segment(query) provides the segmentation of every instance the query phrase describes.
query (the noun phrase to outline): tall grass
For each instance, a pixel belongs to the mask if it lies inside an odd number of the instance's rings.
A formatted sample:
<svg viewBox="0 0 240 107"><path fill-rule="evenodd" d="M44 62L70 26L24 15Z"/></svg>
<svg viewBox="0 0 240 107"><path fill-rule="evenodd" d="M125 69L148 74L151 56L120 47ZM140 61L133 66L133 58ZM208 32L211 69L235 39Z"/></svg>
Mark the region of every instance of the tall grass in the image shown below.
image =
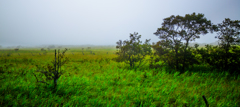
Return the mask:
<svg viewBox="0 0 240 107"><path fill-rule="evenodd" d="M197 69L192 69L180 75L179 72L172 71L170 74L167 68L155 69L149 69L146 67L133 70L124 68L125 64L123 63L119 63L109 60L117 56L115 54L111 54L115 50L91 49L97 55L92 55L86 51L83 56L80 49L72 49L65 55L70 58L70 62L63 66L61 70L68 71L60 77L58 83L57 91L55 92L51 90L54 84L48 85L37 83L35 78L31 73L36 71L36 65L46 66L54 57L53 51L49 52L45 55L41 55L32 56L30 52L29 53L19 50L20 56L16 54L9 57L0 57L0 68L1 73L0 80L0 94L1 92L0 101L1 106L55 106L53 107L62 106L111 106L148 106L152 107L157 106L188 106L192 107L205 106L205 103L202 97L204 94L210 106L221 106L238 107L240 104L240 77L232 77L225 73L218 74L214 71L206 71L207 69L199 65ZM75 55L71 55L73 51Z"/></svg>

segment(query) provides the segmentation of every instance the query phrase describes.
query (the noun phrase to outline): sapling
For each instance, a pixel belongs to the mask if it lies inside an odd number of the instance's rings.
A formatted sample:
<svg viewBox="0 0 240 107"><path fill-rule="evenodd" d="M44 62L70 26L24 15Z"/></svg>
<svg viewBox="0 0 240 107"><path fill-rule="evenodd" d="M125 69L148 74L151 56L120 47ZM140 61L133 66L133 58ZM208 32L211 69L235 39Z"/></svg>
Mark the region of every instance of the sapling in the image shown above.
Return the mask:
<svg viewBox="0 0 240 107"><path fill-rule="evenodd" d="M69 49L65 48L65 49L61 54L60 52L60 48L58 51L58 56L56 50L55 51L55 61L50 62L52 63L52 65L48 64L46 68L46 71L44 71L37 69L36 73L37 72L40 72L44 74L46 78L46 81L40 81L38 79L34 73L32 74L36 77L37 81L37 82L44 83L48 85L50 85L46 82L48 80L49 81L53 80L54 84L54 88L55 90L57 86L57 82L60 77L63 73L62 71L61 73L61 66L65 64L68 60L69 61L68 57L64 58L64 53ZM39 68L38 65L37 68Z"/></svg>

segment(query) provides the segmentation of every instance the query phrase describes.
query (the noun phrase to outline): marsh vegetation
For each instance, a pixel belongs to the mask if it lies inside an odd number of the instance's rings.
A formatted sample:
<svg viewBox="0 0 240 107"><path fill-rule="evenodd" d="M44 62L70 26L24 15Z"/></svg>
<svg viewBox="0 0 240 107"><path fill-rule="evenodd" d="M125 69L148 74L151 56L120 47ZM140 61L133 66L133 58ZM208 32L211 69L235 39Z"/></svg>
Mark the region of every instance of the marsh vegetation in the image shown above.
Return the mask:
<svg viewBox="0 0 240 107"><path fill-rule="evenodd" d="M153 44L149 44L150 40L144 42L140 41L141 36L136 32L130 35L130 40L118 40L116 48L105 48L83 47L67 49L63 56L68 59L62 61L60 57L57 64L54 48L40 49L5 49L1 49L0 66L0 94L1 92L0 101L1 106L72 106L76 107L87 106L119 106L128 107L133 106L138 107L142 106L146 107L179 106L191 107L202 106L225 106L236 107L240 105L240 78L239 73L240 69L239 64L240 60L239 33L239 21L232 21L229 19L225 19L222 24L214 25L201 14L192 13L185 16L173 16L165 18L161 28L158 28L154 34L160 38L159 42ZM189 42L201 37L198 35L207 33L211 31L219 32L217 37L220 41L218 46L207 45L200 48L198 44L193 47L188 46ZM62 76L57 76L51 71L56 71L57 66ZM35 72L40 70L47 72L52 72L52 74L46 75L49 73L37 72ZM234 26L237 29L233 30Z"/></svg>

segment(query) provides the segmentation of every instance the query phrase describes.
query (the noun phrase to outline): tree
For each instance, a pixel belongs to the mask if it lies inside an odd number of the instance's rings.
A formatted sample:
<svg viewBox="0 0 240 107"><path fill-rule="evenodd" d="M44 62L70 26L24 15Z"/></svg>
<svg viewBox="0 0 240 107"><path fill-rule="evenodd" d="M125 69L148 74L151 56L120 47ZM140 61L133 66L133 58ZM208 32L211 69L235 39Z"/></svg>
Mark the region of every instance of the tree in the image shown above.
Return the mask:
<svg viewBox="0 0 240 107"><path fill-rule="evenodd" d="M194 44L194 47L197 51L197 49L199 46L199 44Z"/></svg>
<svg viewBox="0 0 240 107"><path fill-rule="evenodd" d="M183 25L182 29L184 33L183 34L184 39L186 43L184 49L184 55L183 68L183 72L185 67L186 54L186 50L188 46L189 41L195 41L196 38L200 38L199 34L200 35L201 34L205 35L205 34L209 33L209 31L212 33L217 30L217 26L212 24L210 20L207 20L204 16L204 14L197 14L196 16L195 12L192 14L186 14L182 21L183 21Z"/></svg>
<svg viewBox="0 0 240 107"><path fill-rule="evenodd" d="M219 47L220 46L223 50L224 48L225 54L224 63L225 69L228 69L228 64L229 52L231 45L239 45L240 43L240 21L238 20L230 20L229 18L225 18L225 19L222 23L218 24L217 34L219 35L215 36L216 39L217 37L220 41Z"/></svg>
<svg viewBox="0 0 240 107"><path fill-rule="evenodd" d="M185 65L187 50L188 44L189 46L189 41L193 41L197 38L200 38L199 34L207 34L209 30L212 33L216 28L216 26L212 24L211 25L211 21L206 19L203 14L197 14L197 16L194 12L193 14L187 14L183 17L184 16L175 16L173 15L167 18L165 18L161 28L158 28L158 29L154 34L159 37L162 41L168 44L167 46L168 48L172 48L172 52L173 50L175 54L175 60L176 68L178 71L179 62L179 58L178 60L179 54L178 50L181 48L182 42L183 41L185 41L186 42L183 47L184 56L183 57L183 64L182 71L184 71L186 65Z"/></svg>
<svg viewBox="0 0 240 107"><path fill-rule="evenodd" d="M43 48L41 48L41 51L47 51Z"/></svg>
<svg viewBox="0 0 240 107"><path fill-rule="evenodd" d="M178 66L178 57L176 60L176 55L173 54L175 53L174 50L172 48L168 48L172 46L169 45L169 41L162 40L160 41L156 43L157 44L153 43L152 48L153 48L155 52L154 55L158 55L160 57L156 57L155 61L154 59L155 63L160 61L160 60L165 62L162 64L167 64L168 66L168 67L177 69L179 67L175 65L177 64ZM154 68L162 66L163 65L156 64ZM153 64L150 64L150 66L153 66ZM154 57L150 58L153 59L153 58Z"/></svg>
<svg viewBox="0 0 240 107"><path fill-rule="evenodd" d="M18 51L21 46L20 45L18 46L14 49L14 51Z"/></svg>
<svg viewBox="0 0 240 107"><path fill-rule="evenodd" d="M131 68L134 68L136 63L139 62L137 67L141 66L143 61L146 56L151 54L151 45L149 43L150 39L146 40L144 44L140 44L143 42L139 40L141 37L142 36L137 34L139 33L134 32L134 34L130 34L130 40L124 40L126 41L119 40L116 47L118 50L119 51L115 53L119 56L115 59L118 62L124 62L130 65Z"/></svg>
<svg viewBox="0 0 240 107"><path fill-rule="evenodd" d="M182 27L182 21L183 17L178 15L179 16L175 16L173 15L169 17L164 19L164 22L162 23L162 27L157 30L154 34L157 36L159 36L159 39L162 40L158 42L157 45L163 45L164 47L159 48L160 50L159 49L158 53L161 49L163 52L163 48L168 49L166 48L170 49L167 53L171 51L170 50L175 53L175 62L176 70L178 70L179 69L178 52L179 49L181 44L181 40L183 39L182 34L183 32L180 27ZM167 54L165 53L167 52L160 54L161 55ZM153 48L157 49L156 47ZM167 51L166 49L165 51Z"/></svg>
<svg viewBox="0 0 240 107"><path fill-rule="evenodd" d="M41 50L45 56L47 53L47 51L43 48L41 48Z"/></svg>
<svg viewBox="0 0 240 107"><path fill-rule="evenodd" d="M17 51L20 49L18 48L13 49L16 51Z"/></svg>
<svg viewBox="0 0 240 107"><path fill-rule="evenodd" d="M54 89L58 88L57 87L57 85L58 79L59 79L61 75L63 75L64 72L63 71L61 68L61 66L65 64L69 61L68 57L65 57L64 59L64 55L68 49L66 47L65 50L61 53L60 54L60 49L59 49L57 54L56 49L55 52L55 59L50 63L52 64L48 64L46 67L42 67L46 70L42 70L37 64L37 71L35 72L40 72L44 74L46 78L46 81L39 81L36 75L36 74L33 73L33 74L37 80L37 82L44 83L48 85L50 85L46 82L49 81L53 80L54 85Z"/></svg>

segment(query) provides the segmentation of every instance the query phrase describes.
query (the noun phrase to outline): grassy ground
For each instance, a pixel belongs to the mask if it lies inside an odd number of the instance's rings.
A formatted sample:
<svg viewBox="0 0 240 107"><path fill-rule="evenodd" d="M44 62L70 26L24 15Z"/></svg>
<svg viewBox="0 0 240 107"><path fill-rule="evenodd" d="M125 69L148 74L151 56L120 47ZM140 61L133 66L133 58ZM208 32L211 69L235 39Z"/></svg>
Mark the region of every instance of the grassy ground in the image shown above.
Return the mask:
<svg viewBox="0 0 240 107"><path fill-rule="evenodd" d="M137 107L139 106L162 107L176 106L205 107L205 104L202 95L206 96L208 102L211 107L236 107L240 106L240 77L236 78L231 77L226 73L219 74L208 71L197 72L189 71L181 75L177 72L168 73L165 68L157 69L148 69L145 66L145 69L129 70L124 68L125 64L115 62L109 59L116 57L113 53L116 49L91 49L96 55L92 55L89 51L85 51L83 56L81 49L70 49L65 55L70 58L70 62L63 66L62 69L67 72L60 77L58 84L57 91L55 94L51 89L52 85L48 86L41 83L36 83L36 79L31 73L36 71L36 65L40 65L44 66L54 59L54 54L53 50L44 55L38 55L42 52L37 50L20 50L18 52L14 52L9 56L5 55L11 51L1 51L0 62L0 95L0 104L3 106L51 106L55 107L60 106L73 106L75 107L86 106L90 107L95 106L117 106L126 107L133 106ZM201 66L194 70L195 71L201 70Z"/></svg>

